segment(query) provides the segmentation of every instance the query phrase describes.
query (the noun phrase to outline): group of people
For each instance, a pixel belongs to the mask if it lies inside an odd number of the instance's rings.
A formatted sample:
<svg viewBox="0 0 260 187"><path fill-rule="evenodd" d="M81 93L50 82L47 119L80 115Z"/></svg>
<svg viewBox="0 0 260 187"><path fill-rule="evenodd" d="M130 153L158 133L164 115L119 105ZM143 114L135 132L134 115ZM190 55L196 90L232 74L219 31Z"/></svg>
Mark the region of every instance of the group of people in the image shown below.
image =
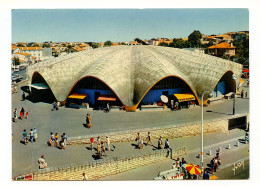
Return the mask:
<svg viewBox="0 0 260 187"><path fill-rule="evenodd" d="M212 158L210 162L211 175L212 173L213 175L215 171L216 172L219 166L220 164L221 166L221 161L219 156L219 152L217 152L215 157Z"/></svg>
<svg viewBox="0 0 260 187"><path fill-rule="evenodd" d="M172 104L170 106L172 111L175 110L173 111L180 110L181 110L181 107L179 102L178 101L174 102L174 100L171 100L170 104Z"/></svg>
<svg viewBox="0 0 260 187"><path fill-rule="evenodd" d="M156 148L160 149L164 149L163 148L167 149L171 147L169 147L169 142L167 138L165 141L164 148L163 146L163 140L161 136L160 137L158 140L158 147ZM144 144L144 141L139 132L138 131L135 141L137 141L137 148L142 149ZM152 147L153 146L154 146L151 140L151 133L152 132L148 131L146 139L147 141L146 145L149 145L150 142Z"/></svg>
<svg viewBox="0 0 260 187"><path fill-rule="evenodd" d="M26 145L28 142L28 141L32 142L36 142L38 137L37 134L37 130L35 127L34 129L30 129L29 133L28 134L25 128L22 135L23 135L24 144Z"/></svg>
<svg viewBox="0 0 260 187"><path fill-rule="evenodd" d="M60 141L59 138L59 134L57 133L56 132L54 136L53 132L50 133L51 136L49 140L48 141L48 145L50 146L54 146L61 149L62 150L66 148L67 138L66 133L63 133L61 136Z"/></svg>
<svg viewBox="0 0 260 187"><path fill-rule="evenodd" d="M104 141L101 141L101 138L98 136L95 143L97 143L97 149L96 147L97 153L97 157L100 158L103 156L107 156L107 155L106 151L110 151L111 150L110 147L110 139L107 135L106 138L106 148L105 145ZM92 152L94 148L94 141L95 141L93 137L91 137L90 140L90 148Z"/></svg>
<svg viewBox="0 0 260 187"><path fill-rule="evenodd" d="M240 94L241 94L241 98L244 98L244 90L242 90ZM248 96L248 93L246 91L245 93L245 98L249 97Z"/></svg>
<svg viewBox="0 0 260 187"><path fill-rule="evenodd" d="M25 111L23 107L22 107L20 111L20 115L19 119L21 119L22 121L23 118L28 119L29 114L28 110L26 113ZM16 122L17 122L18 116L17 108L15 108L13 114L13 121Z"/></svg>

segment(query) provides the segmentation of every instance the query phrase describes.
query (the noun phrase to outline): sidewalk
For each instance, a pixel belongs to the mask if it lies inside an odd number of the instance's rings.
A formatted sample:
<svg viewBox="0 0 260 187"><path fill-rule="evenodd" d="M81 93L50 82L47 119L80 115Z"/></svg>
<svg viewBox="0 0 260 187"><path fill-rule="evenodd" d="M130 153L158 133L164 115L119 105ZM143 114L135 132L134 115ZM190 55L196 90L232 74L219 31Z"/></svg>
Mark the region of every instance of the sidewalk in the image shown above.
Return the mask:
<svg viewBox="0 0 260 187"><path fill-rule="evenodd" d="M94 161L94 159L92 156L95 152L88 149L89 144L68 146L65 150L61 150L54 147L47 146L47 144L42 146L40 150L34 148L38 146L37 143L31 143L29 142L26 146L22 145L25 151L31 152L30 156L23 160L23 162L17 162L17 160L13 160L13 164L17 167L13 167L13 176L24 173L32 171L38 171L38 166L37 161L40 155L44 154L49 167L62 167L72 165L82 164ZM238 139L243 138L243 131L239 130L233 130L231 134L227 134L219 133L209 134L204 136L204 146L205 160L208 149L212 149L212 154L215 154L215 150L219 147L222 147L223 152L226 152L225 147L230 143L232 147ZM147 153L154 153L157 149L149 145L144 147L142 150L137 149L131 144L135 144L137 142L122 142L118 143L112 143L111 147L115 145L114 151L107 152L108 156L104 158L106 159L116 158L118 159L126 157L132 157L137 155L141 155ZM172 139L169 140L170 146L172 149L179 148L184 146L188 149L188 154L193 156L186 160L195 164L199 164L199 159L196 158L200 151L200 136L196 136L192 137L187 137ZM153 140L153 144L157 147L157 140ZM94 146L96 147L96 143ZM243 146L241 143L241 147Z"/></svg>
<svg viewBox="0 0 260 187"><path fill-rule="evenodd" d="M229 142L224 140L224 143L217 146L213 145L214 146L208 146L212 151L212 157L205 154L204 159L204 168L208 168L207 164L209 164L211 159L215 156L215 149L220 146L222 149L220 156L222 163L219 168L215 174L219 179L231 179L236 178L238 174L234 175L233 170L233 164L238 161L244 161L247 165L243 171L242 168L238 168L237 172L243 172L246 177L249 172L248 165L249 154L248 150L249 148L249 144L242 144L238 147L234 146L235 140ZM159 172L164 171L171 169L172 163L176 161L168 159L162 162L157 163L130 171L107 177L100 179L104 181L125 180L153 180L157 176ZM200 164L200 159L196 157L197 156L193 153L184 156L186 162L196 164L194 165ZM232 145L230 150L225 149L228 142ZM202 176L199 178L202 179ZM209 175L212 176L212 174Z"/></svg>

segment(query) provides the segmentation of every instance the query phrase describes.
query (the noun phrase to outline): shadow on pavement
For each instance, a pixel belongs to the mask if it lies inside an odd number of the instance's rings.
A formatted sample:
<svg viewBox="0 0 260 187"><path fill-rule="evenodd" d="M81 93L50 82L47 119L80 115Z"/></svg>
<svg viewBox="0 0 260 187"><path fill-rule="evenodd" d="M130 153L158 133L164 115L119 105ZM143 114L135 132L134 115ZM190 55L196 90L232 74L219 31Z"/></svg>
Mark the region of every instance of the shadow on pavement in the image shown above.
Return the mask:
<svg viewBox="0 0 260 187"><path fill-rule="evenodd" d="M221 112L210 111L212 110L208 110L205 112L211 112L217 114L232 115L234 114L223 113Z"/></svg>

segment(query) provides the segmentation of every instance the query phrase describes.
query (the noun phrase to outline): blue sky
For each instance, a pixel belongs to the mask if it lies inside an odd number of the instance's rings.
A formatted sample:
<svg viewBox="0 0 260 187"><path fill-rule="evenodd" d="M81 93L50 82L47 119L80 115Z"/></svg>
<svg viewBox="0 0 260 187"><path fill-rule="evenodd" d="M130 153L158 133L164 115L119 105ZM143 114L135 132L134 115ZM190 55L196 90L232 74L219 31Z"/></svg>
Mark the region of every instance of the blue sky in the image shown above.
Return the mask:
<svg viewBox="0 0 260 187"><path fill-rule="evenodd" d="M99 42L103 42L110 40L114 42L129 41L137 37L144 39L163 37L173 38L186 37L195 30L199 30L204 34L222 34L226 32L236 31L249 30L249 13L248 9L228 9L223 9L18 9L12 10L12 42L31 42L29 41L42 42L46 41L63 42L67 41L84 42L88 41Z"/></svg>

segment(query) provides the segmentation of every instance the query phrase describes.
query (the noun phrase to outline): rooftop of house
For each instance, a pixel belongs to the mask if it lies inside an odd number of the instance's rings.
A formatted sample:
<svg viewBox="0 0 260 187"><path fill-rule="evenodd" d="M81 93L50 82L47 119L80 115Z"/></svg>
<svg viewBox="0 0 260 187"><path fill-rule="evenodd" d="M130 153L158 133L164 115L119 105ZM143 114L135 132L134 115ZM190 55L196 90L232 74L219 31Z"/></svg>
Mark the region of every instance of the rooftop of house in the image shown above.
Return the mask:
<svg viewBox="0 0 260 187"><path fill-rule="evenodd" d="M73 47L71 48L77 51L82 51L84 50L80 47L76 46L77 47Z"/></svg>
<svg viewBox="0 0 260 187"><path fill-rule="evenodd" d="M219 44L218 44L208 47L208 49L221 49L219 48L226 49L234 49L237 47L233 46L231 48L231 45L229 43L223 42Z"/></svg>
<svg viewBox="0 0 260 187"><path fill-rule="evenodd" d="M30 53L18 52L14 54L17 54L27 56L28 56L32 55Z"/></svg>
<svg viewBox="0 0 260 187"><path fill-rule="evenodd" d="M24 51L29 50L42 50L42 47L20 47L20 50Z"/></svg>

